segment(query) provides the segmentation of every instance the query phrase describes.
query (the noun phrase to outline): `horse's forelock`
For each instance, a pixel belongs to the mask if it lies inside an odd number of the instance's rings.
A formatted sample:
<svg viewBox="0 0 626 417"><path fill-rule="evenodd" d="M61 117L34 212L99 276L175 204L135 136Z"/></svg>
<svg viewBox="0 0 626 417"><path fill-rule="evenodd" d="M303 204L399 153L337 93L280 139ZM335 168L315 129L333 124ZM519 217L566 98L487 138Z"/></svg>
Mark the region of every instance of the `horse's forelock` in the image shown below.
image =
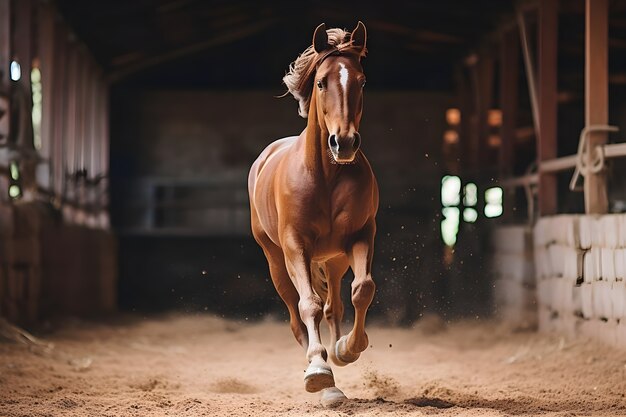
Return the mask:
<svg viewBox="0 0 626 417"><path fill-rule="evenodd" d="M299 103L299 108L298 112L301 117L306 118L308 114L312 90L312 78L314 75L318 55L311 44L302 54L300 54L297 58L290 66L283 80L288 90ZM340 49L349 45L350 39L350 32L346 30L337 28L327 29L329 45L336 47Z"/></svg>

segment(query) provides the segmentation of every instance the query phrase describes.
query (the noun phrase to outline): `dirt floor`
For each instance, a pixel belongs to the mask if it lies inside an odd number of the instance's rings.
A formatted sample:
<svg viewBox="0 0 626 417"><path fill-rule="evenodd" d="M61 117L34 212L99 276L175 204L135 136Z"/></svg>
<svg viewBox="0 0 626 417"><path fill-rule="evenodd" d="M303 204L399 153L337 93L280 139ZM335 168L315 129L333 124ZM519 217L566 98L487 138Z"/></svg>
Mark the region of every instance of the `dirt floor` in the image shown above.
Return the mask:
<svg viewBox="0 0 626 417"><path fill-rule="evenodd" d="M585 341L567 341L558 337L526 332L515 333L493 323L466 322L445 326L436 320L425 320L416 329L369 328L371 346L356 363L334 371L337 384L352 399L331 411L318 404L318 394L307 394L303 388L304 354L293 339L287 324L268 320L258 323L236 322L205 316L168 315L155 318L128 317L106 322L72 321L53 326L42 338L55 346L50 350L6 342L0 343L0 416L296 416L378 416L427 415L450 416L590 416L626 415L626 353Z"/></svg>

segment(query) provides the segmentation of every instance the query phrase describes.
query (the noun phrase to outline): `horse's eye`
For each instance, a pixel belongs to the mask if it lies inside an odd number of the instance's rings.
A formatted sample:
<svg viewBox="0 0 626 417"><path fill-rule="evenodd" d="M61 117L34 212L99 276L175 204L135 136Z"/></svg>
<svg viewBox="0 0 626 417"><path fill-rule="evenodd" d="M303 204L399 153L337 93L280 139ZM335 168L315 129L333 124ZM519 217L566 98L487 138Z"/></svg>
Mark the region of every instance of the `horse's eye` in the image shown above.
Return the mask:
<svg viewBox="0 0 626 417"><path fill-rule="evenodd" d="M317 82L317 86L321 91L323 88L323 84L321 80L318 80Z"/></svg>

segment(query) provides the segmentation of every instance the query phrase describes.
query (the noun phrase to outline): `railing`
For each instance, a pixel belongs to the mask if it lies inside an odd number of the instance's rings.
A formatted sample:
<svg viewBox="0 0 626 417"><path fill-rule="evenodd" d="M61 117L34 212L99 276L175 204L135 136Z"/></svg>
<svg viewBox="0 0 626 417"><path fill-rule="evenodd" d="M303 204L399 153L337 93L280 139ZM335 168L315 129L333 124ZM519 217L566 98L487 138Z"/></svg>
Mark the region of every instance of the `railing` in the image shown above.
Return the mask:
<svg viewBox="0 0 626 417"><path fill-rule="evenodd" d="M505 179L499 183L503 188L510 188L523 187L526 191L529 219L532 223L532 216L534 212L533 191L532 187L537 185L539 180L539 175L543 173L556 173L574 169L574 173L570 181L569 189L573 191L579 191L580 189L577 185L580 176L584 177L590 174L599 172L605 168L605 160L622 157L626 157L626 143L617 143L600 145L591 150L588 145L588 138L590 133L599 132L618 132L619 128L615 126L605 125L592 125L584 128L580 134L578 150L577 154L557 158L540 162L538 166L537 172L530 172L523 176Z"/></svg>

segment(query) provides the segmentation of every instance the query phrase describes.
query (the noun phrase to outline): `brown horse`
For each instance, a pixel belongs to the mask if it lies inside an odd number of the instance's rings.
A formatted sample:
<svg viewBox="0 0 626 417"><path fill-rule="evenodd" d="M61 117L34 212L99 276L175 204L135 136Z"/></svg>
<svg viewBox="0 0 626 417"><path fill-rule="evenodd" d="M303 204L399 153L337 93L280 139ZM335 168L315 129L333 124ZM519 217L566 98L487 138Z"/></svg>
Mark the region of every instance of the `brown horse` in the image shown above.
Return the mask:
<svg viewBox="0 0 626 417"><path fill-rule="evenodd" d="M366 313L374 295L375 285L371 275L371 268L378 202L378 188L371 166L360 149L361 138L358 132L362 113L365 78L360 61L366 52L366 29L361 21L352 33L338 29L326 29L324 23L316 28L312 44L290 67L288 74L283 79L290 92L299 102L299 114L307 119L307 126L299 136L283 138L272 143L262 152L251 168L248 185L250 198L252 232L267 258L274 285L289 310L291 328L297 340L305 349L309 364L304 377L305 389L310 392L322 391L322 402L328 405L346 398L336 387L332 371L327 361L328 355L338 367L354 362L368 346L368 338L364 329ZM340 282L350 266L354 273L351 298L355 311L354 325L349 334L342 337L340 327L344 310L340 295ZM329 355L320 340L319 326L323 314L330 328Z"/></svg>

